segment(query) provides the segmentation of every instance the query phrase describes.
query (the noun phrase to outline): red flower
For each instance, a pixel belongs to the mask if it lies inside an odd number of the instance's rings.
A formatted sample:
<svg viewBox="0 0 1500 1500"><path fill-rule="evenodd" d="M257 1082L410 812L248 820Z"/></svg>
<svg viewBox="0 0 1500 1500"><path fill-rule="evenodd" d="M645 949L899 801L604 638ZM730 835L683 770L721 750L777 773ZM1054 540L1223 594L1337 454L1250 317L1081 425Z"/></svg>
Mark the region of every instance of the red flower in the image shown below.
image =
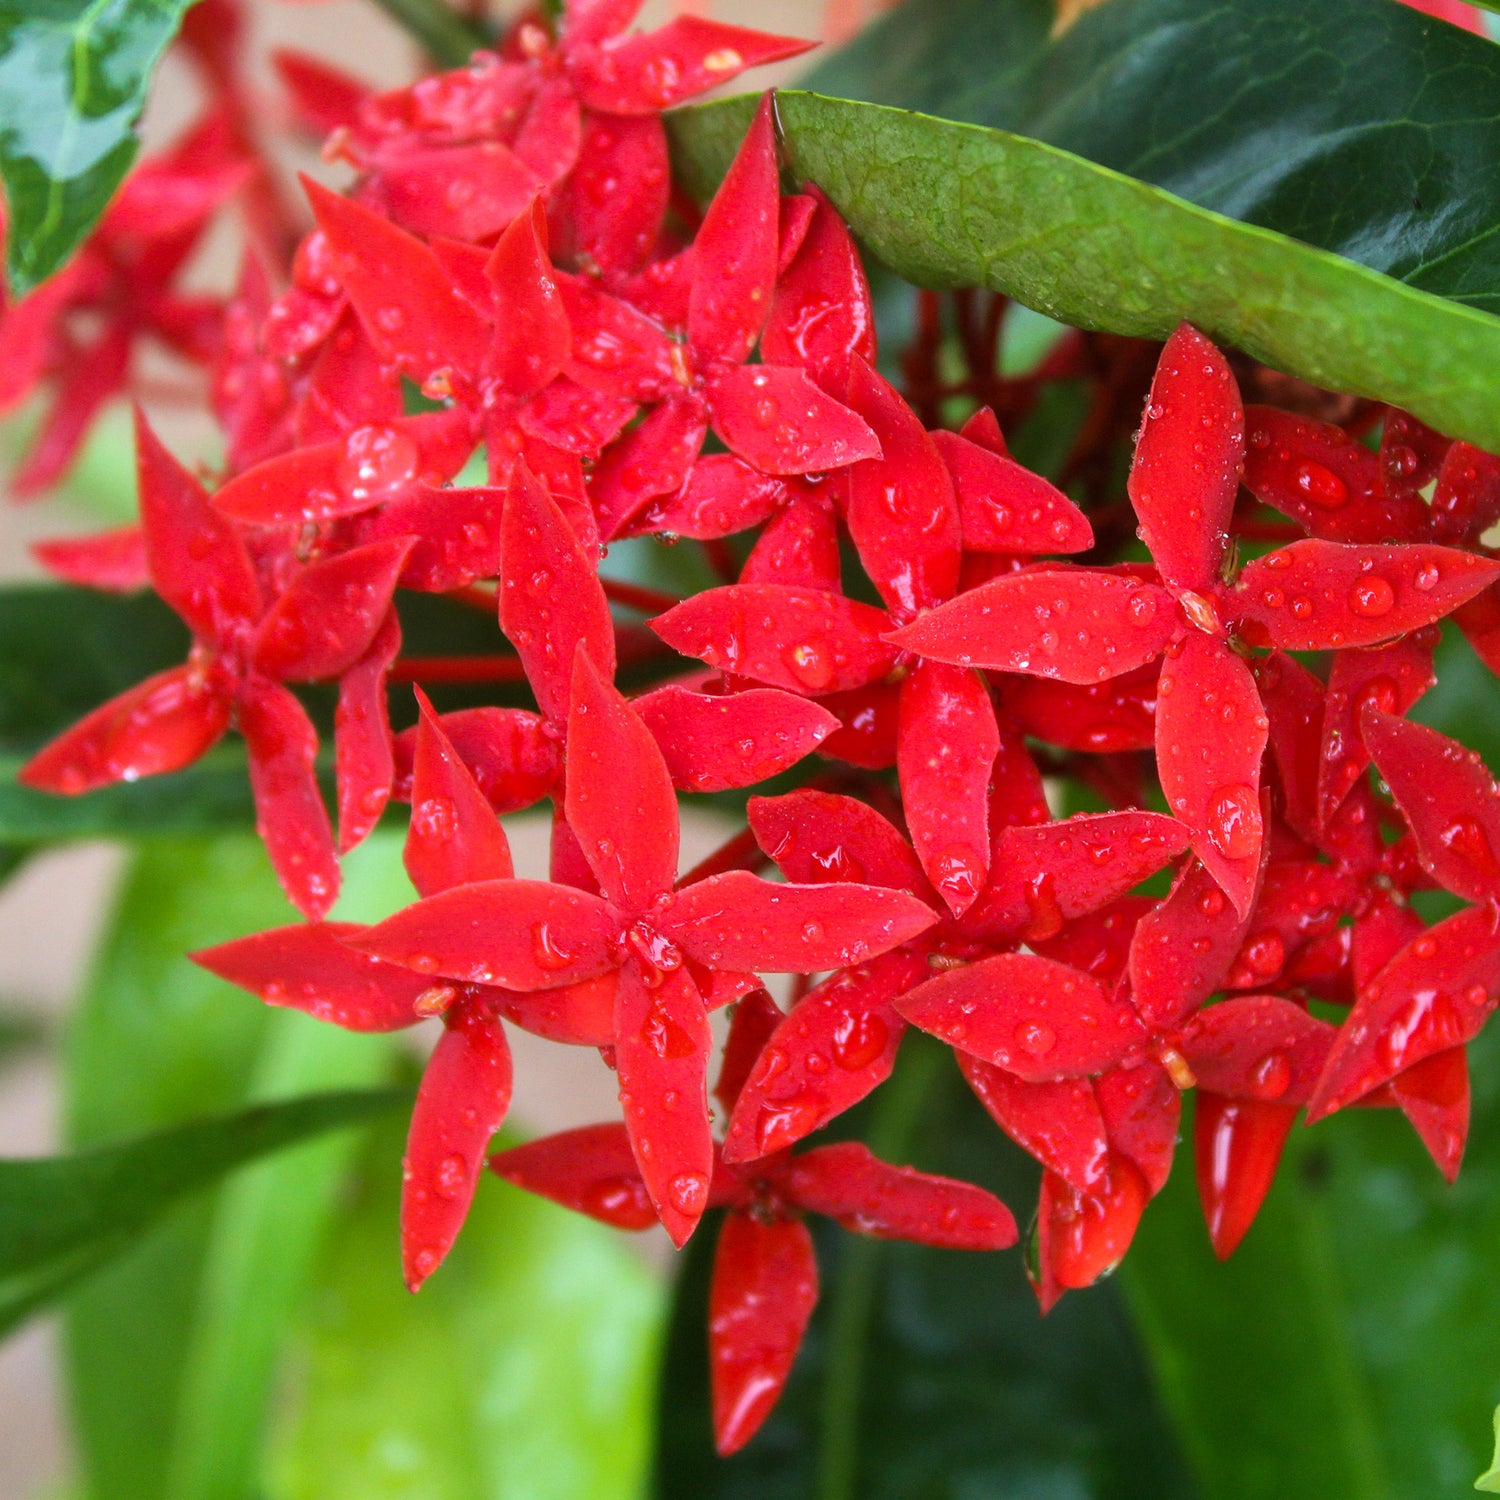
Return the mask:
<svg viewBox="0 0 1500 1500"><path fill-rule="evenodd" d="M887 1164L856 1142L820 1147L795 1156L783 1151L745 1166L729 1166L715 1159L710 1205L728 1210L716 1248L709 1309L709 1347L716 1446L725 1456L744 1446L761 1426L782 1392L816 1302L818 1287L813 1244L802 1214L824 1214L854 1232L957 1249L998 1250L1016 1243L1015 1221L1000 1200L969 1184ZM651 1202L623 1127L602 1124L553 1136L495 1156L491 1168L508 1181L622 1229L643 1229L653 1221ZM783 1016L765 992L757 989L738 1002L717 1092L725 1108L733 1108L742 1056L759 1052Z"/></svg>

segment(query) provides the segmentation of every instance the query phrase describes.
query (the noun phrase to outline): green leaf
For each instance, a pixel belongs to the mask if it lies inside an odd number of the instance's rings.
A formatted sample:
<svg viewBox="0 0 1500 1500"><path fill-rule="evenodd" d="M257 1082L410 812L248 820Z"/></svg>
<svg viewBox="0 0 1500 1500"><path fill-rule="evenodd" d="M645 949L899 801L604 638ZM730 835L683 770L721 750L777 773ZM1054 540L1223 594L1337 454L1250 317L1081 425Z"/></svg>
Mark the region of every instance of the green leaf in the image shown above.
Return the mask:
<svg viewBox="0 0 1500 1500"><path fill-rule="evenodd" d="M77 1450L91 1500L243 1500L250 1491L289 1321L300 1301L338 1202L338 1186L359 1140L346 1131L250 1167L215 1193L184 1204L73 1298L66 1323L66 1353ZM290 1011L274 1011L187 961L185 951L294 919L256 839L239 837L149 845L134 859L114 923L72 1029L67 1072L69 1128L74 1141L86 1143L315 1089L360 1087L390 1077L393 1040L347 1034ZM347 859L339 916L374 921L409 898L394 839L379 834Z"/></svg>
<svg viewBox="0 0 1500 1500"><path fill-rule="evenodd" d="M1037 138L1235 219L1273 229L1424 289L1500 312L1500 50L1486 40L1385 0L1114 0L1083 15L1060 38L1052 38L1053 0L923 0L905 5L830 58L803 82L817 92L923 111Z"/></svg>
<svg viewBox="0 0 1500 1500"><path fill-rule="evenodd" d="M1330 388L1395 402L1442 430L1488 448L1500 448L1500 404L1494 401L1488 372L1500 364L1500 320L1267 230L1244 225L1036 140L877 106L788 91L778 96L783 145L793 173L821 185L874 255L908 280L929 287L981 286L1006 293L1025 305L1076 326L1160 339L1183 319L1269 365ZM679 166L696 192L709 192L742 136L753 101L740 98L678 112L671 119Z"/></svg>
<svg viewBox="0 0 1500 1500"><path fill-rule="evenodd" d="M1500 1493L1500 1407L1497 1407L1494 1418L1495 1442L1495 1455L1488 1469L1475 1481L1474 1489L1491 1493Z"/></svg>
<svg viewBox="0 0 1500 1500"><path fill-rule="evenodd" d="M1121 1275L1166 1396L1203 1483L1204 1500L1326 1500L1423 1500L1464 1490L1484 1460L1485 1414L1500 1397L1493 1331L1500 1323L1500 1034L1492 1029L1473 1046L1474 1112L1467 1159L1456 1187L1447 1189L1403 1118L1395 1111L1347 1111L1311 1130L1295 1130L1276 1185L1245 1241L1229 1261L1220 1265L1209 1250L1186 1151L1164 1193L1149 1209Z"/></svg>
<svg viewBox="0 0 1500 1500"><path fill-rule="evenodd" d="M710 1437L705 1311L716 1223L706 1222L691 1244L677 1297L658 1406L660 1433L654 1493L663 1500L927 1500L1043 1500L1183 1500L1194 1493L1118 1295L1108 1284L1067 1298L1043 1321L1024 1278L1020 1251L977 1255L860 1238L826 1225L815 1225L822 1295L805 1345L782 1400L759 1435L731 1460L716 1459ZM948 1056L932 1042L911 1035L893 1081L844 1121L885 1158L959 1176L999 1191L1023 1223L1035 1198L1037 1173L976 1105Z"/></svg>
<svg viewBox="0 0 1500 1500"><path fill-rule="evenodd" d="M335 1495L371 1500L637 1500L648 1455L652 1386L665 1292L629 1239L485 1176L464 1231L446 1262L415 1298L403 1290L393 1247L402 1141L394 1126L373 1138L353 1204L342 1217L297 1348L301 1387L289 1396L266 1480L266 1500L322 1500Z"/></svg>
<svg viewBox="0 0 1500 1500"><path fill-rule="evenodd" d="M135 132L151 72L177 30L192 0L5 0L0 6L0 168L8 203L7 261L12 294L19 297L59 268L94 226L135 158L139 144Z"/></svg>
<svg viewBox="0 0 1500 1500"><path fill-rule="evenodd" d="M0 1160L0 1335L5 1333L84 1274L117 1255L182 1197L201 1190L238 1166L312 1136L370 1118L410 1098L404 1090L379 1090L321 1094L169 1129L116 1146L55 1158Z"/></svg>

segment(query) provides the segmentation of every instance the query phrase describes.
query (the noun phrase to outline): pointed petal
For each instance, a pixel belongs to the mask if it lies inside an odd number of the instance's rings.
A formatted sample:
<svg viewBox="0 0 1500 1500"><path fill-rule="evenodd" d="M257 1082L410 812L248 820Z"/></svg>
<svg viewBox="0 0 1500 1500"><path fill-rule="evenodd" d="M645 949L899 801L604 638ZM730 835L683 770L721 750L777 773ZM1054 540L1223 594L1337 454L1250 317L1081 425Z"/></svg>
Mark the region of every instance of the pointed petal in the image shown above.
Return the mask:
<svg viewBox="0 0 1500 1500"><path fill-rule="evenodd" d="M990 882L971 911L964 929L999 939L1022 938L1029 943L1054 937L1065 922L1112 903L1188 847L1188 830L1173 818L1150 812L1082 814L1054 823L1006 828L996 836L992 850Z"/></svg>
<svg viewBox="0 0 1500 1500"><path fill-rule="evenodd" d="M588 557L557 504L523 464L511 474L504 508L498 623L517 650L545 719L560 727L569 714L575 653L581 648L602 675L612 678L615 668L614 629L593 559Z"/></svg>
<svg viewBox="0 0 1500 1500"><path fill-rule="evenodd" d="M582 148L582 109L572 80L566 76L544 77L532 98L514 141L515 154L549 187L556 187L575 168Z"/></svg>
<svg viewBox="0 0 1500 1500"><path fill-rule="evenodd" d="M779 242L779 173L770 96L763 97L747 134L705 214L694 242L696 265L690 298L687 329L690 346L702 357L740 363L752 350L768 313L777 273Z"/></svg>
<svg viewBox="0 0 1500 1500"><path fill-rule="evenodd" d="M648 987L635 963L627 962L620 972L615 1004L616 1055L622 1106L637 1165L663 1226L679 1249L691 1235L707 1205L713 1165L713 1147L708 1118L706 1078L712 1040L703 1003L685 968L661 971L656 987Z"/></svg>
<svg viewBox="0 0 1500 1500"><path fill-rule="evenodd" d="M608 396L560 376L527 401L518 414L519 425L527 435L592 460L610 443L618 437L636 414L636 404L627 399Z"/></svg>
<svg viewBox="0 0 1500 1500"><path fill-rule="evenodd" d="M1140 920L1131 944L1129 966L1132 1001L1145 1023L1155 1031L1175 1027L1218 987L1240 949L1248 925L1209 872L1196 860L1189 860L1167 897Z"/></svg>
<svg viewBox="0 0 1500 1500"><path fill-rule="evenodd" d="M612 1123L582 1127L556 1134L495 1155L489 1161L490 1169L512 1184L623 1230L644 1230L658 1221L635 1161L624 1124Z"/></svg>
<svg viewBox="0 0 1500 1500"><path fill-rule="evenodd" d="M1222 1261L1232 1254L1251 1225L1273 1181L1285 1143L1296 1118L1298 1107L1248 1098L1228 1098L1204 1090L1197 1093L1194 1123L1195 1170L1200 1198L1213 1251Z"/></svg>
<svg viewBox="0 0 1500 1500"><path fill-rule="evenodd" d="M784 1018L783 1013L764 988L756 987L735 1003L732 1010L729 1031L724 1045L718 1077L714 1089L714 1095L725 1110L731 1112L751 1072L755 1067L769 1039Z"/></svg>
<svg viewBox="0 0 1500 1500"><path fill-rule="evenodd" d="M479 313L454 291L445 271L427 246L380 215L305 178L303 185L330 247L333 270L380 355L419 383L446 369L473 379L484 364L490 333Z"/></svg>
<svg viewBox="0 0 1500 1500"><path fill-rule="evenodd" d="M793 1364L818 1295L818 1280L812 1238L804 1223L797 1219L762 1220L746 1213L730 1213L723 1224L715 1254L708 1308L711 1386L716 1450L725 1457L743 1447L761 1426L779 1398Z"/></svg>
<svg viewBox="0 0 1500 1500"><path fill-rule="evenodd" d="M991 451L962 435L940 432L932 435L953 480L960 513L964 548L971 550L1029 555L1085 551L1094 544L1092 527L1073 501L1051 484L1004 454Z"/></svg>
<svg viewBox="0 0 1500 1500"><path fill-rule="evenodd" d="M1003 683L1004 702L1007 713L1025 733L1062 748L1098 754L1149 749L1154 745L1158 671L1156 664L1148 664L1129 673L1086 686L1037 677L1013 676Z"/></svg>
<svg viewBox="0 0 1500 1500"><path fill-rule="evenodd" d="M607 272L619 274L637 271L657 243L669 201L670 175L665 130L658 116L631 117L590 113L584 117L582 152L563 189L579 250ZM623 194L618 187L622 182L631 185Z"/></svg>
<svg viewBox="0 0 1500 1500"><path fill-rule="evenodd" d="M820 696L818 702L840 719L840 728L824 742L819 754L867 770L882 770L895 766L897 755L899 708L899 683L875 682L857 689Z"/></svg>
<svg viewBox="0 0 1500 1500"><path fill-rule="evenodd" d="M1118 1156L1112 1157L1103 1184L1082 1194L1051 1172L1044 1172L1038 1212L1039 1263L1043 1269L1044 1287L1051 1284L1051 1293L1043 1297L1043 1312L1048 1310L1062 1290L1087 1288L1116 1268L1128 1249L1151 1194L1145 1179L1134 1164Z"/></svg>
<svg viewBox="0 0 1500 1500"><path fill-rule="evenodd" d="M1174 1155L1181 1112L1181 1093L1159 1058L1150 1055L1134 1065L1111 1070L1095 1080L1094 1085L1113 1160L1128 1159L1141 1173L1151 1195L1161 1191L1168 1178Z"/></svg>
<svg viewBox="0 0 1500 1500"><path fill-rule="evenodd" d="M817 43L765 33L691 15L681 15L653 31L575 54L572 80L587 108L614 115L656 114L698 94L731 81L746 69L801 54Z"/></svg>
<svg viewBox="0 0 1500 1500"><path fill-rule="evenodd" d="M745 871L731 871L696 883L679 892L658 917L659 925L694 959L715 968L811 974L858 964L905 942L933 924L937 916L925 903L905 893L856 883L824 885L790 885L763 881Z"/></svg>
<svg viewBox="0 0 1500 1500"><path fill-rule="evenodd" d="M1181 323L1165 346L1152 385L1128 482L1130 498L1140 523L1140 533L1166 582L1178 589L1207 590L1216 583L1227 544L1227 533L1245 454L1244 419L1237 383L1222 352L1193 328Z"/></svg>
<svg viewBox="0 0 1500 1500"><path fill-rule="evenodd" d="M863 565L898 625L952 596L957 586L962 540L954 486L937 445L899 394L863 361L856 361L851 370L848 397L851 409L868 423L879 445L879 455L855 466L850 472L847 524Z"/></svg>
<svg viewBox="0 0 1500 1500"><path fill-rule="evenodd" d="M737 366L714 377L706 390L714 431L733 452L767 474L802 475L838 469L879 456L881 444L864 418L823 392L802 369L761 364Z"/></svg>
<svg viewBox="0 0 1500 1500"><path fill-rule="evenodd" d="M1268 995L1235 996L1197 1012L1180 1031L1177 1042L1201 1088L1222 1097L1299 1105L1306 1103L1327 1059L1336 1030L1291 1001Z"/></svg>
<svg viewBox="0 0 1500 1500"><path fill-rule="evenodd" d="M1457 1047L1436 1053L1398 1075L1388 1085L1395 1100L1406 1115L1450 1186L1456 1180L1465 1148L1470 1116L1470 1088L1466 1048Z"/></svg>
<svg viewBox="0 0 1500 1500"><path fill-rule="evenodd" d="M802 998L779 1025L748 1074L732 1112L724 1142L724 1157L727 1162L749 1161L787 1149L857 1103L890 1075L906 1025L891 1002L929 974L923 955L897 951L828 977Z"/></svg>
<svg viewBox="0 0 1500 1500"><path fill-rule="evenodd" d="M546 219L539 197L501 235L487 264L486 275L497 293L497 303L505 312L496 322L487 370L505 393L519 398L540 390L565 367L571 348L571 331L547 248Z"/></svg>
<svg viewBox="0 0 1500 1500"><path fill-rule="evenodd" d="M388 612L364 656L341 675L335 717L335 755L340 855L357 846L377 825L391 794L395 771L393 738L390 724L386 679L391 665L401 649L401 633L394 610Z"/></svg>
<svg viewBox="0 0 1500 1500"><path fill-rule="evenodd" d="M839 554L839 530L831 508L806 494L797 496L766 524L740 571L741 584L774 583L834 593L841 592L841 560Z"/></svg>
<svg viewBox="0 0 1500 1500"><path fill-rule="evenodd" d="M341 126L353 127L357 121L361 103L372 90L367 84L313 55L285 48L275 48L269 56L279 80L290 96L292 107L302 127L324 137Z"/></svg>
<svg viewBox="0 0 1500 1500"><path fill-rule="evenodd" d="M330 680L350 668L367 652L389 609L397 583L413 541L404 537L371 543L313 562L300 571L263 619L256 636L252 654L253 669L275 680Z"/></svg>
<svg viewBox="0 0 1500 1500"><path fill-rule="evenodd" d="M14 499L37 497L61 479L74 461L103 406L126 388L130 377L132 335L128 324L109 329L87 350L75 352L56 376L51 402L18 470L10 477L8 488Z"/></svg>
<svg viewBox="0 0 1500 1500"><path fill-rule="evenodd" d="M1250 562L1226 600L1251 644L1270 644L1285 650L1313 650L1375 645L1438 621L1500 577L1500 563L1469 553L1427 545L1385 546L1347 546L1309 539L1297 542Z"/></svg>
<svg viewBox="0 0 1500 1500"><path fill-rule="evenodd" d="M675 883L679 840L676 798L666 764L650 731L615 688L601 678L581 641L575 656L572 700L567 739L566 815L605 897L631 912L644 912Z"/></svg>
<svg viewBox="0 0 1500 1500"><path fill-rule="evenodd" d="M542 176L514 150L496 140L461 145L447 143L431 147L404 143L379 150L368 182L366 201L379 206L390 221L415 234L472 242L490 239L515 220L546 185Z"/></svg>
<svg viewBox="0 0 1500 1500"><path fill-rule="evenodd" d="M504 1122L512 1093L512 1061L502 1026L483 1004L461 1003L445 1015L445 1029L425 1069L413 1113L403 1163L401 1231L404 1276L408 1289L414 1293L445 1257L467 1216L490 1140Z"/></svg>
<svg viewBox="0 0 1500 1500"><path fill-rule="evenodd" d="M249 770L260 832L275 872L290 902L313 921L324 916L338 894L339 880L333 833L315 774L317 734L302 705L286 688L264 679L249 677L240 688L238 722L249 752Z"/></svg>
<svg viewBox="0 0 1500 1500"><path fill-rule="evenodd" d="M387 1032L411 1026L424 1018L416 1003L431 986L425 977L350 948L343 940L365 931L355 923L323 922L298 924L256 934L191 954L193 961L223 979L258 995L265 1003L300 1010L316 1019L356 1032Z"/></svg>
<svg viewBox="0 0 1500 1500"><path fill-rule="evenodd" d="M1433 651L1437 643L1437 631L1428 628L1382 647L1336 652L1325 697L1318 799L1320 820L1326 822L1368 766L1370 759L1360 732L1361 715L1367 704L1385 714L1401 716L1434 684Z"/></svg>
<svg viewBox="0 0 1500 1500"><path fill-rule="evenodd" d="M836 395L846 390L852 357L873 364L876 353L876 331L871 295L859 252L841 215L816 186L806 189L814 205L813 216L796 256L780 276L761 343L761 357L769 364L802 366L821 388Z"/></svg>
<svg viewBox="0 0 1500 1500"><path fill-rule="evenodd" d="M1321 764L1322 725L1325 713L1325 685L1292 656L1276 652L1256 663L1254 668L1258 690L1269 722L1268 737L1280 783L1283 816L1293 830L1312 843L1320 833L1317 790Z"/></svg>
<svg viewBox="0 0 1500 1500"><path fill-rule="evenodd" d="M556 281L572 334L572 349L567 373L581 384L610 395L655 401L667 398L676 386L677 345L655 321L603 290L596 279L562 273Z"/></svg>
<svg viewBox="0 0 1500 1500"><path fill-rule="evenodd" d="M782 796L751 798L746 812L757 839L787 880L795 883L864 882L920 895L925 891L925 878L912 848L892 824L867 803L851 797L802 788Z"/></svg>
<svg viewBox="0 0 1500 1500"><path fill-rule="evenodd" d="M138 411L135 425L139 503L149 570L154 588L197 635L216 642L258 617L261 597L250 558L234 526L215 513L201 484L168 452Z"/></svg>
<svg viewBox="0 0 1500 1500"><path fill-rule="evenodd" d="M988 800L991 770L999 747L999 732L988 688L974 671L922 660L901 684L897 761L904 809L913 844L931 884L956 915L969 910L984 885L989 868Z"/></svg>
<svg viewBox="0 0 1500 1500"><path fill-rule="evenodd" d="M1046 798L1042 776L1022 736L1008 723L1000 723L1001 741L993 770L989 820L992 839L1002 828L1038 824L1048 821L1051 815Z"/></svg>
<svg viewBox="0 0 1500 1500"><path fill-rule="evenodd" d="M495 577L500 570L502 522L505 491L495 487L441 489L418 485L360 519L358 533L361 540L371 541L400 536L415 538L398 582L403 589L439 593L461 588L479 579Z"/></svg>
<svg viewBox="0 0 1500 1500"><path fill-rule="evenodd" d="M788 498L788 485L782 477L767 475L731 454L714 454L698 459L684 489L678 494L657 500L639 519L640 528L654 533L664 532L693 539L714 539L757 526L769 520Z"/></svg>
<svg viewBox="0 0 1500 1500"><path fill-rule="evenodd" d="M1425 932L1394 957L1363 990L1338 1035L1309 1107L1308 1120L1314 1121L1344 1107L1434 1054L1468 1042L1480 1031L1500 996L1500 920L1492 907L1470 907Z"/></svg>
<svg viewBox="0 0 1500 1500"><path fill-rule="evenodd" d="M833 1218L849 1229L878 1238L903 1240L954 1249L999 1250L1015 1244L1018 1236L1014 1219L1003 1203L988 1192L964 1182L896 1166L876 1158L863 1143L846 1142L814 1149L792 1159L780 1182L788 1197L808 1211Z"/></svg>
<svg viewBox="0 0 1500 1500"><path fill-rule="evenodd" d="M1270 727L1247 663L1220 643L1194 630L1164 662L1158 687L1157 740L1158 773L1169 807L1192 833L1194 851L1242 913L1248 912L1261 860L1263 830L1260 790L1261 763Z"/></svg>
<svg viewBox="0 0 1500 1500"><path fill-rule="evenodd" d="M1431 523L1435 541L1457 543L1477 539L1500 519L1500 458L1463 442L1455 442L1448 450L1437 478L1431 504Z"/></svg>
<svg viewBox="0 0 1500 1500"><path fill-rule="evenodd" d="M1112 1000L1092 977L1032 954L1003 954L938 975L900 998L896 1008L912 1023L953 1045L1034 1083L1087 1075L1116 1066L1148 1036L1129 1004Z"/></svg>
<svg viewBox="0 0 1500 1500"><path fill-rule="evenodd" d="M754 689L732 694L706 694L669 684L635 700L632 706L654 737L664 757L674 786L682 791L714 792L749 786L780 773L810 753L839 726L837 719L807 698L773 689Z"/></svg>
<svg viewBox="0 0 1500 1500"><path fill-rule="evenodd" d="M604 453L595 470L590 490L598 513L601 538L608 541L629 528L641 510L659 496L674 495L685 485L707 434L707 413L701 401L692 395L666 401L649 413L640 425L628 431Z"/></svg>
<svg viewBox="0 0 1500 1500"><path fill-rule="evenodd" d="M130 525L87 536L58 538L35 543L31 547L32 556L54 577L64 582L115 593L130 593L149 586L150 580L143 533L138 525Z"/></svg>
<svg viewBox="0 0 1500 1500"><path fill-rule="evenodd" d="M1364 742L1412 830L1422 865L1441 886L1473 902L1500 897L1500 789L1476 754L1433 729L1391 716L1372 706L1365 709L1361 719Z"/></svg>
<svg viewBox="0 0 1500 1500"><path fill-rule="evenodd" d="M1256 498L1298 521L1312 537L1343 543L1381 543L1406 540L1422 534L1425 527L1424 508L1415 495L1389 493L1382 481L1380 458L1338 426L1267 407L1248 406L1245 414L1248 437L1243 482Z"/></svg>
<svg viewBox="0 0 1500 1500"><path fill-rule="evenodd" d="M193 667L183 666L155 675L105 703L37 752L15 775L22 785L65 795L77 795L118 782L174 771L200 758L224 733L230 722L231 699L226 683Z"/></svg>
<svg viewBox="0 0 1500 1500"><path fill-rule="evenodd" d="M717 669L806 695L848 690L882 678L895 662L895 651L880 639L889 622L883 610L820 591L767 584L729 586L705 591L649 622L658 635L681 654L699 658Z"/></svg>
<svg viewBox="0 0 1500 1500"><path fill-rule="evenodd" d="M519 993L496 988L486 991L502 1018L537 1036L569 1045L597 1048L611 1047L614 1043L614 998L617 978L615 970L593 978L551 989Z"/></svg>
<svg viewBox="0 0 1500 1500"><path fill-rule="evenodd" d="M507 836L491 806L446 734L428 699L418 691L420 715L412 778L412 814L403 852L403 864L420 896L426 897L460 884L508 879L514 874Z"/></svg>
<svg viewBox="0 0 1500 1500"><path fill-rule="evenodd" d="M1309 944L1326 937L1355 905L1360 884L1334 866L1303 860L1276 860L1268 863L1245 941L1223 985L1232 989L1267 989Z"/></svg>
<svg viewBox="0 0 1500 1500"><path fill-rule="evenodd" d="M441 716L444 731L496 812L503 815L532 806L554 788L560 768L560 745L536 714L521 710L488 707L459 711ZM411 800L411 776L416 740L416 729L405 730L396 738L397 777L395 795Z"/></svg>
<svg viewBox="0 0 1500 1500"><path fill-rule="evenodd" d="M576 889L538 881L504 880L459 886L413 904L363 933L352 946L417 972L477 984L494 984L522 992L558 987L601 975L616 966L613 951L619 931L619 915L602 899Z"/></svg>
<svg viewBox="0 0 1500 1500"><path fill-rule="evenodd" d="M960 665L1027 673L1083 684L1098 682L1139 667L1161 653L1178 629L1176 607L1167 591L1137 579L1078 569L1048 569L1000 576L931 611L886 638L894 645L923 656Z"/></svg>
<svg viewBox="0 0 1500 1500"><path fill-rule="evenodd" d="M1092 1084L1087 1079L1066 1079L1029 1084L1009 1072L961 1050L954 1055L967 1082L993 1120L1016 1143L1075 1190L1084 1192L1103 1183L1108 1163L1108 1142Z"/></svg>
<svg viewBox="0 0 1500 1500"><path fill-rule="evenodd" d="M1115 987L1125 975L1135 932L1141 921L1157 905L1150 897L1127 894L1100 909L1068 920L1054 938L1030 940L1029 946L1041 955L1089 974L1107 988Z"/></svg>

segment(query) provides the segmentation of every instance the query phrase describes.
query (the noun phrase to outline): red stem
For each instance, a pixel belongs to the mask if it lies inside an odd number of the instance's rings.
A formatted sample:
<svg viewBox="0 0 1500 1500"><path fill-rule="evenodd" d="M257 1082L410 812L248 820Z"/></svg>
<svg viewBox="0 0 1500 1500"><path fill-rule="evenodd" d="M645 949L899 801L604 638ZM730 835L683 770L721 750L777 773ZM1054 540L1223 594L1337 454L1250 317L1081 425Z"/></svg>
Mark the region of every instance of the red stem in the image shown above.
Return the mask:
<svg viewBox="0 0 1500 1500"><path fill-rule="evenodd" d="M519 657L504 655L477 655L473 656L413 656L398 658L389 671L389 681L397 683L409 682L454 684L465 683L499 683L526 682L526 677Z"/></svg>

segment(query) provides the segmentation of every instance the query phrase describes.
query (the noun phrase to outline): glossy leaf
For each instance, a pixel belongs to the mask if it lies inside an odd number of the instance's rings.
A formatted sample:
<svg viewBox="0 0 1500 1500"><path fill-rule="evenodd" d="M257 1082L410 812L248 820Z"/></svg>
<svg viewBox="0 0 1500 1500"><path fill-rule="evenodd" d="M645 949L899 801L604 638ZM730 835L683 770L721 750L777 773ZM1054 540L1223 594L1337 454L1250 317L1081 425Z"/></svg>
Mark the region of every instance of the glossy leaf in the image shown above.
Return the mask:
<svg viewBox="0 0 1500 1500"><path fill-rule="evenodd" d="M1441 429L1489 449L1500 448L1500 424L1478 373L1500 358L1500 320L1266 229L1247 226L1037 140L897 110L793 91L777 95L783 143L792 171L817 183L876 257L907 279L926 286L987 286L1069 324L1161 339L1185 319L1214 340L1320 385L1392 401ZM747 104L735 100L680 112L672 121L678 156L696 189L707 191L745 131ZM1290 40L1305 24L1305 8L1278 28L1255 3L1256 30L1277 53L1265 76L1279 80ZM1224 19L1216 10L1196 13L1204 26ZM1275 148L1251 154L1254 162L1286 155ZM1338 27L1327 7L1318 8L1320 23ZM1114 98L1089 81L1090 98ZM1369 12L1378 0L1347 0ZM1485 48L1484 41L1460 37L1467 48ZM929 106L949 113L947 100Z"/></svg>
<svg viewBox="0 0 1500 1500"><path fill-rule="evenodd" d="M96 223L134 160L139 146L134 129L143 107L151 72L176 33L191 0L102 0L52 0L43 6L13 0L0 10L0 113L7 123L0 144L0 171L8 200L7 265L11 293L20 297L59 268Z"/></svg>

